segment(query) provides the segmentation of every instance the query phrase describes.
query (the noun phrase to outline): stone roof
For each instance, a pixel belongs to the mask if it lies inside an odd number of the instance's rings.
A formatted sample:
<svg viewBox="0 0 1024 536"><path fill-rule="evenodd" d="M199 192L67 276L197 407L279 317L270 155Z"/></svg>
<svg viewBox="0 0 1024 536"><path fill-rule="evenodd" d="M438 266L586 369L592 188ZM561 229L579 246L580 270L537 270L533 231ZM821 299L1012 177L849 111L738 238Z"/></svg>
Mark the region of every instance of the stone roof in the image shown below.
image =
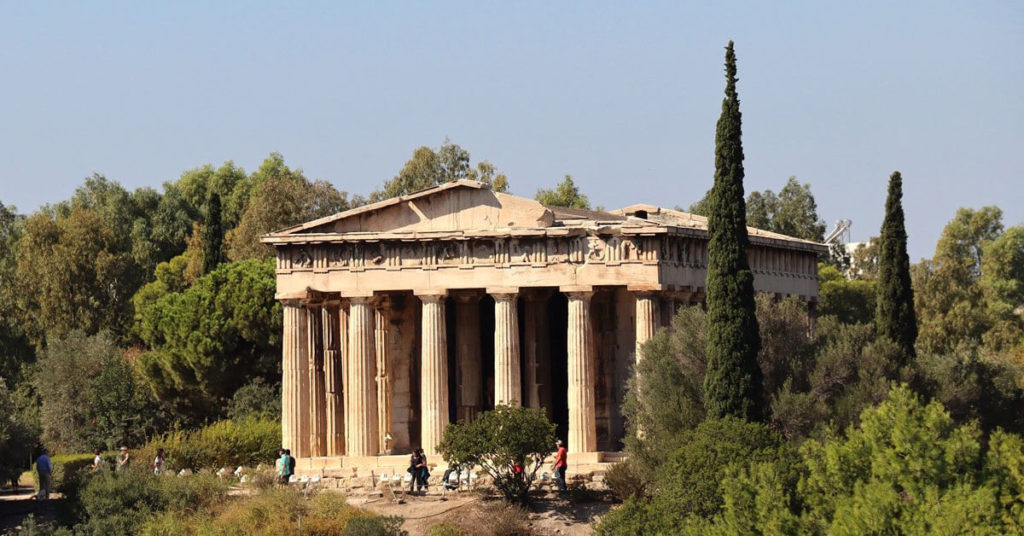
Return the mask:
<svg viewBox="0 0 1024 536"><path fill-rule="evenodd" d="M538 235L563 235L573 229L630 234L679 234L707 237L707 218L701 216L648 204L635 204L617 210L601 211L543 205L532 199L492 191L488 185L471 180L459 180L405 195L358 207L329 216L269 233L262 238L263 243L276 244L314 241L440 238L449 236ZM825 245L759 229L748 227L750 243L819 252L828 251Z"/></svg>

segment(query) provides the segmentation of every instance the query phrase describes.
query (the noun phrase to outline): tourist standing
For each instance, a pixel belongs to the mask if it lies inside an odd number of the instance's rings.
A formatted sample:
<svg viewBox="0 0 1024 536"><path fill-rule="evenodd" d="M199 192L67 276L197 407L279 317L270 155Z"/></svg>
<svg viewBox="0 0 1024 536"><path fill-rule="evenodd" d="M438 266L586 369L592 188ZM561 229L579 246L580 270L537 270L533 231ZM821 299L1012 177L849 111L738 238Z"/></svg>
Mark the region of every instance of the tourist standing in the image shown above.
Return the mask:
<svg viewBox="0 0 1024 536"><path fill-rule="evenodd" d="M94 472L98 471L103 465L103 461L101 456L101 452L98 448L93 451L94 457L91 469Z"/></svg>
<svg viewBox="0 0 1024 536"><path fill-rule="evenodd" d="M553 467L557 486L559 491L566 491L566 486L567 450L564 445L563 441L559 439L556 442L557 449Z"/></svg>
<svg viewBox="0 0 1024 536"><path fill-rule="evenodd" d="M420 449L414 449L410 458L410 465L408 469L408 472L411 476L409 492L413 492L415 486L419 483L419 470L421 463L421 459L419 455Z"/></svg>
<svg viewBox="0 0 1024 536"><path fill-rule="evenodd" d="M38 478L39 491L37 497L40 500L49 498L50 491L52 480L52 465L50 457L48 455L48 449L44 448L41 453L36 462L36 467Z"/></svg>
<svg viewBox="0 0 1024 536"><path fill-rule="evenodd" d="M280 449L279 451L280 457L278 461L279 480L281 484L288 484L292 473L292 466L291 457L286 449Z"/></svg>
<svg viewBox="0 0 1024 536"><path fill-rule="evenodd" d="M419 492L421 488L425 492L429 491L428 480L430 475L429 474L427 464L427 458L423 450L419 448L418 452L419 458L419 466L417 488Z"/></svg>
<svg viewBox="0 0 1024 536"><path fill-rule="evenodd" d="M290 449L285 449L285 455L287 456L288 476L290 477L295 474L296 458L291 455Z"/></svg>
<svg viewBox="0 0 1024 536"><path fill-rule="evenodd" d="M122 446L116 461L117 463L116 467L116 471L120 471L129 467L130 462L130 458L127 446Z"/></svg>
<svg viewBox="0 0 1024 536"><path fill-rule="evenodd" d="M155 475L160 475L163 471L165 459L165 452L163 448L158 448L156 456L154 460L153 467Z"/></svg>

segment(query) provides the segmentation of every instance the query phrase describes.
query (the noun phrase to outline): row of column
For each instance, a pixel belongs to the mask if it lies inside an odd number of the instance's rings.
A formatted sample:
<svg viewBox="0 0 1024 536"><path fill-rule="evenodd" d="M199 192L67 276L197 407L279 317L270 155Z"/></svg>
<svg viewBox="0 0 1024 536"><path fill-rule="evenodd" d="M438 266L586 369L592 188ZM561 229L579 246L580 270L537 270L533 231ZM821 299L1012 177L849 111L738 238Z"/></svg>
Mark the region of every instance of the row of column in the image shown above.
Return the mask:
<svg viewBox="0 0 1024 536"><path fill-rule="evenodd" d="M284 300L282 403L282 431L285 444L297 457L324 456L373 456L385 451L391 420L388 347L388 308L376 306L373 296L351 296L347 310L337 301L303 304L298 300ZM590 316L591 290L562 289L568 300L568 444L573 452L591 452L597 449L595 394L596 352ZM428 454L434 454L448 423L449 405L445 291L415 292L422 304L421 325L421 445ZM488 289L495 302L494 373L494 404L521 405L520 342L517 308L518 289ZM458 401L457 418L472 420L482 403L483 389L480 380L480 322L476 300L480 294L456 293L456 348ZM546 293L530 293L526 299L527 329L524 340L526 345L527 405L540 408L542 395L537 388L550 350L546 329L536 329L547 325ZM636 359L641 359L640 350L660 324L657 292L641 292L636 295Z"/></svg>

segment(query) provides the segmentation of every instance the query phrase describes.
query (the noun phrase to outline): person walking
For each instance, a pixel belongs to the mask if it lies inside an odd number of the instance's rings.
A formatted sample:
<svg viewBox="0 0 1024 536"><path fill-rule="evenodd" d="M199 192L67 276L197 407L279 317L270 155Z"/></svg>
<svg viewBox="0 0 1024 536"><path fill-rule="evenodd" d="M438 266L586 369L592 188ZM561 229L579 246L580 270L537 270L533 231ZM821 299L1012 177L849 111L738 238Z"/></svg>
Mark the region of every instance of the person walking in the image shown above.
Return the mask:
<svg viewBox="0 0 1024 536"><path fill-rule="evenodd" d="M51 490L52 478L52 463L48 453L48 449L44 448L41 455L37 458L36 465L39 489L37 497L39 500L48 499Z"/></svg>
<svg viewBox="0 0 1024 536"><path fill-rule="evenodd" d="M120 449L119 454L116 461L116 466L115 470L119 472L128 469L130 462L130 458L127 446L121 446Z"/></svg>
<svg viewBox="0 0 1024 536"><path fill-rule="evenodd" d="M566 491L567 450L564 445L563 441L559 439L556 443L557 450L553 466L557 486L559 491Z"/></svg>

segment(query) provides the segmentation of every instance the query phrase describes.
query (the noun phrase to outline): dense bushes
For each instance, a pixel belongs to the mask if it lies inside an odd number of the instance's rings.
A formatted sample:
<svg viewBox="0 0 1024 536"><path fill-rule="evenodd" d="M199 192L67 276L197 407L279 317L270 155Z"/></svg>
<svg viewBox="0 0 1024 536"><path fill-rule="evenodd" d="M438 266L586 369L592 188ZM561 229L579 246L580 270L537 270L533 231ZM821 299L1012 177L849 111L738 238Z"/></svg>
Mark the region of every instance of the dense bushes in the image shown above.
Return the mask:
<svg viewBox="0 0 1024 536"><path fill-rule="evenodd" d="M280 423L276 421L248 419L240 421L224 420L194 431L171 431L153 439L133 455L136 464L150 466L159 447L166 451L165 469L170 470L190 469L194 470L241 466L255 466L261 463L272 463L281 444L281 432Z"/></svg>
<svg viewBox="0 0 1024 536"><path fill-rule="evenodd" d="M807 441L796 453L777 450L733 457L717 475L706 470L714 464L670 464L665 476L670 480L650 501L631 499L602 520L597 534L679 533L728 535L770 534L1020 534L1024 527L1024 439L998 430L988 438L988 449L983 447L983 433L973 424L959 426L939 402L924 403L907 386L895 387L881 405L864 411L857 426L850 426L842 435ZM745 440L711 432L702 425L693 432L703 437L684 458L719 460L718 447L736 453ZM710 505L704 499L715 494L719 497L721 509L699 511L686 505ZM695 482L702 475L711 482L703 488ZM686 486L670 490L672 478Z"/></svg>
<svg viewBox="0 0 1024 536"><path fill-rule="evenodd" d="M170 510L179 513L200 511L226 500L227 484L212 475L195 475L189 478L159 477L147 471L137 469L117 472L104 471L86 477L74 503L76 513L81 522L76 528L76 533L100 536L135 535L151 515Z"/></svg>
<svg viewBox="0 0 1024 536"><path fill-rule="evenodd" d="M307 499L295 490L276 488L248 497L235 499L220 507L195 514L184 514L180 511L173 510L151 517L140 529L139 534L146 536L196 535L211 536L243 536L253 534L273 536L290 536L299 533L298 526L301 518L302 533L324 536L338 536L354 534L377 536L400 536L408 533L400 529L403 521L399 518L374 516L347 504L343 495L326 492L316 494Z"/></svg>

